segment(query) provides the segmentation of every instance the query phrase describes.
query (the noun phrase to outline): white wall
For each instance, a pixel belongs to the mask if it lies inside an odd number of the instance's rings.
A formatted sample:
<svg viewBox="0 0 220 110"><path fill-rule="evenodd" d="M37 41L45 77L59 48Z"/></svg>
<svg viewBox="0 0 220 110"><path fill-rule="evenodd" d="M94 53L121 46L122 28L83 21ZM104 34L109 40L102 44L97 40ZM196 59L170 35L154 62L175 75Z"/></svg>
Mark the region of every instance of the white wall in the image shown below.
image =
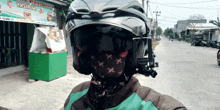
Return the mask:
<svg viewBox="0 0 220 110"><path fill-rule="evenodd" d="M219 35L215 35L215 32L212 32L212 39L210 40L215 41L217 40L219 43L220 39L220 35L218 34Z"/></svg>

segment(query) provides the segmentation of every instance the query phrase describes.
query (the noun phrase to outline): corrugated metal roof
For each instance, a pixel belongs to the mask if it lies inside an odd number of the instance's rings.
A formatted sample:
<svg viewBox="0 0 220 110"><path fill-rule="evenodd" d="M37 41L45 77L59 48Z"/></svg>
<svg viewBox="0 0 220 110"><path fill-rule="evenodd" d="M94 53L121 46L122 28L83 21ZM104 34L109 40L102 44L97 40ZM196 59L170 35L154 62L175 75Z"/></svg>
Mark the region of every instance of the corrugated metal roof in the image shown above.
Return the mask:
<svg viewBox="0 0 220 110"><path fill-rule="evenodd" d="M218 26L215 25L211 23L190 23L190 26L187 26L187 29L192 30L200 30L213 29L218 29Z"/></svg>

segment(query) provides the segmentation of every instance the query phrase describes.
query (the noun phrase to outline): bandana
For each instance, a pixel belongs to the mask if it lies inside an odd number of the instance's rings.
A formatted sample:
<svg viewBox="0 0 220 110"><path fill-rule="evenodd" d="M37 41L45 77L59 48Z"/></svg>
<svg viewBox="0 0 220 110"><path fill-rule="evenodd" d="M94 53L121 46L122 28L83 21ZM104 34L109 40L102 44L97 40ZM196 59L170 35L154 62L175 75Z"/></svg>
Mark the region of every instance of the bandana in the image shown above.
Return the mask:
<svg viewBox="0 0 220 110"><path fill-rule="evenodd" d="M90 102L99 110L101 110L105 108L105 100L107 95L112 95L121 90L127 83L129 78L126 75L125 77L124 70L126 57L128 53L129 52L125 52L119 55L115 55L110 53L102 53L94 55L91 55L90 65L92 66L93 70L93 77L91 81L90 91L89 92Z"/></svg>
<svg viewBox="0 0 220 110"><path fill-rule="evenodd" d="M112 79L112 80L116 80L118 81L113 81L111 82L111 79L109 79L105 82L102 81L104 80L100 77L93 76L92 80L91 81L89 92L90 101L93 106L98 110L104 110L107 105L105 103L107 96L112 95L121 90L128 82L129 77L125 76L125 74L119 77L120 78ZM116 79L120 79L118 80Z"/></svg>
<svg viewBox="0 0 220 110"><path fill-rule="evenodd" d="M94 73L92 74L96 74L100 76L100 77L107 78L116 78L122 75L124 71L126 57L119 55L117 56L112 54L108 54L105 53L103 54L92 55L91 58L91 65L94 69ZM126 52L125 54L127 54Z"/></svg>

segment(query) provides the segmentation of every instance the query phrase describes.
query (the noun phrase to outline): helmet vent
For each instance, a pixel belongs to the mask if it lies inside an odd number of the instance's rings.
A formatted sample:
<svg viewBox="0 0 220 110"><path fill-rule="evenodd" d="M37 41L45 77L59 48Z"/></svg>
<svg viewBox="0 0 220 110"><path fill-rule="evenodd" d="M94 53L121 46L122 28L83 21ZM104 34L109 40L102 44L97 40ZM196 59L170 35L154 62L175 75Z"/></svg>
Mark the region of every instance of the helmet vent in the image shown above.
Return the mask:
<svg viewBox="0 0 220 110"><path fill-rule="evenodd" d="M106 9L105 9L101 12L109 12L116 11L118 9L116 8L108 8Z"/></svg>
<svg viewBox="0 0 220 110"><path fill-rule="evenodd" d="M89 13L89 10L85 9L77 9L77 12L85 13Z"/></svg>
<svg viewBox="0 0 220 110"><path fill-rule="evenodd" d="M140 13L144 13L144 10L141 8L137 6L132 6L128 8L132 8L136 10L142 12Z"/></svg>

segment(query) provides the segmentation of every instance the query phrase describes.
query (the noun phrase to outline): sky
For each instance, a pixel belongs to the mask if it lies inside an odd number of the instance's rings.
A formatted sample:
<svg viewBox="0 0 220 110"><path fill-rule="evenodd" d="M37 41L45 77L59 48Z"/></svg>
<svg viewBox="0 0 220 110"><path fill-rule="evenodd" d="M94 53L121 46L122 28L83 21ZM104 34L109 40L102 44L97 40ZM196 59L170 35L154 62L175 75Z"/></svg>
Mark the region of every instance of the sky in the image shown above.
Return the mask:
<svg viewBox="0 0 220 110"><path fill-rule="evenodd" d="M220 16L220 0L178 0L149 0L148 17L151 18L156 19L156 13L152 13L158 11L160 11L161 12L159 16L157 17L158 21L158 25L164 30L167 28L174 28L174 25L178 23L176 22L179 20L186 20L192 15L198 15L198 14L202 15L207 19L207 23L211 20L217 20L217 17ZM141 0L137 0L141 3L143 1ZM146 1L148 0L144 0Z"/></svg>

